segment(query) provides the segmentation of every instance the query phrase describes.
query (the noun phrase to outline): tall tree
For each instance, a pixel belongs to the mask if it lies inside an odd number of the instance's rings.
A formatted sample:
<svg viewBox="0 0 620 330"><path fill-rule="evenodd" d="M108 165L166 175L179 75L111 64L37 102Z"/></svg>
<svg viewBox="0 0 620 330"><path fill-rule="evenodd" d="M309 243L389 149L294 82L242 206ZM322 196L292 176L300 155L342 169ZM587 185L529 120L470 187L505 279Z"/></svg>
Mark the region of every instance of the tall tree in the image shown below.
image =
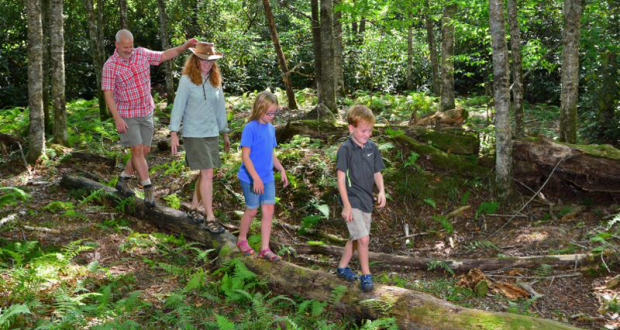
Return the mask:
<svg viewBox="0 0 620 330"><path fill-rule="evenodd" d="M577 143L577 110L578 96L579 74L579 43L581 22L580 21L583 10L583 5L582 0L565 0L563 9L564 23L564 28L562 34L562 64L561 81L562 85L561 94L560 123L559 139L564 142L573 143Z"/></svg>
<svg viewBox="0 0 620 330"><path fill-rule="evenodd" d="M268 0L263 0L264 11L269 28L271 37L277 57L280 68L281 69L288 100L288 105L289 109L298 109L296 101L290 78L290 72L287 65L285 56L283 52L281 47L270 4Z"/></svg>
<svg viewBox="0 0 620 330"><path fill-rule="evenodd" d="M41 14L42 10L40 0L25 0L28 25L28 102L30 113L29 117L30 121L29 128L29 147L27 157L29 162L34 163L41 157L45 150L45 136L43 112L42 86L43 70L42 66L43 48L43 43L42 20Z"/></svg>
<svg viewBox="0 0 620 330"><path fill-rule="evenodd" d="M444 16L442 20L442 45L441 68L441 75L442 79L441 88L441 93L439 109L441 111L447 111L455 108L454 75L454 32L455 30L453 20L457 7L456 3L450 3L444 9Z"/></svg>
<svg viewBox="0 0 620 330"><path fill-rule="evenodd" d="M512 71L513 82L511 90L512 91L513 101L512 107L514 112L515 126L515 137L521 137L524 135L523 112L524 87L522 67L521 42L520 29L517 15L518 11L517 4L517 0L507 0L508 21L510 29L510 38L512 65Z"/></svg>
<svg viewBox="0 0 620 330"><path fill-rule="evenodd" d="M337 110L335 92L335 78L334 55L333 21L333 0L321 0L320 9L321 41L321 81L320 85L321 89L319 103L328 108L332 112L336 114Z"/></svg>
<svg viewBox="0 0 620 330"><path fill-rule="evenodd" d="M51 67L51 94L54 117L53 134L55 142L60 144L67 145L68 143L66 116L65 87L64 37L64 18L63 14L64 0L51 0L50 31Z"/></svg>
<svg viewBox="0 0 620 330"><path fill-rule="evenodd" d="M170 48L170 45L168 37L168 21L166 11L165 0L158 0L159 13L160 29L160 37L162 45L162 49L166 50ZM168 104L172 104L174 101L175 93L174 86L173 75L172 71L173 61L165 61L164 64L165 79L166 93L166 97Z"/></svg>
<svg viewBox="0 0 620 330"><path fill-rule="evenodd" d="M41 0L42 12L41 14L43 37L42 41L43 45L43 55L42 62L43 86L42 90L43 96L43 105L44 123L46 135L50 134L52 131L52 126L50 112L50 67L51 63L50 44L50 21L51 11L50 0Z"/></svg>
<svg viewBox="0 0 620 330"><path fill-rule="evenodd" d="M105 57L103 47L103 31L104 27L103 22L103 0L95 0L98 8L95 8L93 0L83 0L86 8L88 17L87 21L89 29L89 35L91 43L93 63L97 81L97 93L99 104L100 117L102 120L109 117L101 88L101 79L103 66Z"/></svg>
<svg viewBox="0 0 620 330"><path fill-rule="evenodd" d="M127 14L128 9L128 5L127 0L119 0L119 10L120 18L119 16L120 24L120 29L129 29ZM163 49L168 49L166 48L165 48Z"/></svg>
<svg viewBox="0 0 620 330"><path fill-rule="evenodd" d="M496 157L496 182L499 199L503 200L510 195L512 179L512 139L510 117L509 62L509 56L506 42L505 23L503 9L503 0L489 0L489 22L493 52L492 56L493 62L493 82L495 113Z"/></svg>
<svg viewBox="0 0 620 330"><path fill-rule="evenodd" d="M312 23L311 21L312 33L313 45L314 61L315 81L319 103L321 99L321 85L320 87L321 79L321 72L322 68L321 61L321 30L319 10L319 0L311 0L311 11Z"/></svg>
<svg viewBox="0 0 620 330"><path fill-rule="evenodd" d="M598 137L601 142L612 143L616 143L620 137L620 117L615 113L618 108L618 102L620 87L618 80L618 70L620 66L618 61L616 52L607 49L607 52L601 55L602 61L599 75L601 82L600 87L597 91L597 101L599 124Z"/></svg>
<svg viewBox="0 0 620 330"><path fill-rule="evenodd" d="M411 91L413 88L413 30L414 26L412 21L408 26L407 45L407 88ZM409 19L412 20L413 18L413 13L409 11Z"/></svg>
<svg viewBox="0 0 620 330"><path fill-rule="evenodd" d="M344 63L343 52L342 24L341 21L342 15L342 11L338 10L334 10L334 25L333 29L334 33L334 62L336 77L336 93L343 97L346 95L346 91L344 83L344 71L343 67ZM334 0L334 7L337 7L343 0Z"/></svg>
<svg viewBox="0 0 620 330"><path fill-rule="evenodd" d="M426 0L425 3L426 14L425 15L425 22L427 34L427 39L429 50L432 73L432 91L434 95L440 95L441 91L441 83L439 75L439 64L437 51L434 34L434 22L433 22L429 0Z"/></svg>

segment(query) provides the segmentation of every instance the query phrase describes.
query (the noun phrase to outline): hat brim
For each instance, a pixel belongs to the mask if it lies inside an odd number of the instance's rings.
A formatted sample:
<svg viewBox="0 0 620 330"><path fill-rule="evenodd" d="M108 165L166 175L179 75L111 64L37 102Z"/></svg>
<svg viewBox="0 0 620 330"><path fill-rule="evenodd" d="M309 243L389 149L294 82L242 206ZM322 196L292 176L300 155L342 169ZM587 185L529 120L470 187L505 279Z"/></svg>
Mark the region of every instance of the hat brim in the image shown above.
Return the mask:
<svg viewBox="0 0 620 330"><path fill-rule="evenodd" d="M192 53L198 57L205 60L216 60L222 58L223 58L223 53L217 52L213 55L204 54L202 53L198 53L195 48L189 48Z"/></svg>

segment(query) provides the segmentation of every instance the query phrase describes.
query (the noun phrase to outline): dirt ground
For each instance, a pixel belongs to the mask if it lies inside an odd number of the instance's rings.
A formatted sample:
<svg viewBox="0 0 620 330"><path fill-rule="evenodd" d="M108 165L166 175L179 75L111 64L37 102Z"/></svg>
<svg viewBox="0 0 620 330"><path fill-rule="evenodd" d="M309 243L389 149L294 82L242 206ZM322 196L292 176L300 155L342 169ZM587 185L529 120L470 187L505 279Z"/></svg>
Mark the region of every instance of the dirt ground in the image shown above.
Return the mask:
<svg viewBox="0 0 620 330"><path fill-rule="evenodd" d="M385 209L374 214L371 251L408 256L444 259L464 259L502 256L520 256L543 255L570 248L572 253L588 253L596 245L590 238L619 210L617 205L579 205L579 201L563 201L556 210L563 205L579 212L549 216L549 204L533 201L514 218L509 210L498 210L497 214L476 216L476 208L472 207L452 218L453 233L448 234L430 220L424 220L424 230L420 230L420 219L431 219L431 212L445 214L455 209L433 210L426 208L413 209L406 201L396 199ZM496 311L507 311L553 319L587 329L620 329L618 299L619 289L606 286L618 272L617 253L601 258L601 262L575 269L505 269L484 274L493 281L501 281L513 284L526 283L539 297L514 300L490 292L480 298L455 288L456 278L461 275L438 270L433 271L386 267L374 273L378 281L424 290L439 297L467 307ZM57 167L36 166L28 174L21 159L15 158L0 169L1 186L23 186L32 197L27 203L5 208L0 211L0 220L17 212L20 225L9 231L0 231L1 236L9 240L37 240L43 245L59 246L78 239L99 242L99 247L80 256L85 264L95 256L114 272L134 272L140 280L140 287L155 296L173 284L156 281L158 275L145 264L137 261L125 262L125 252L119 251L123 233L110 234L96 225L119 214L111 208L84 210L88 219L63 218L58 214L48 216L32 215L28 210L40 210L53 201L78 201L58 183L64 173L81 174L87 173L107 181L115 177L121 170L121 165L111 168L101 163L85 161L62 163ZM215 208L222 211L222 220L234 227L238 225L242 206L229 189L239 192L238 182L223 182L223 172L215 176ZM156 195L162 196L176 191L182 201L190 201L192 192L189 186L194 177L159 178ZM338 206L334 203L331 208L332 217L320 223L319 230L343 237L346 230L338 215ZM318 238L274 226L273 239L285 243L301 243ZM290 218L295 204L283 191L276 219L294 225L301 224L298 218ZM303 257L294 259L300 263L333 270L339 260L333 257ZM169 152L154 150L149 157L150 167L170 162L174 159ZM128 217L132 229L143 234L158 230L142 220ZM527 191L513 204L514 210L519 209L531 195ZM412 237L407 246L403 228L406 223L410 225ZM620 237L613 236L608 239L609 248L616 250ZM484 200L483 196L470 200L469 204L476 205ZM510 223L493 236L489 236L510 219ZM155 140L166 140L165 133L159 132ZM35 228L26 229L25 225Z"/></svg>

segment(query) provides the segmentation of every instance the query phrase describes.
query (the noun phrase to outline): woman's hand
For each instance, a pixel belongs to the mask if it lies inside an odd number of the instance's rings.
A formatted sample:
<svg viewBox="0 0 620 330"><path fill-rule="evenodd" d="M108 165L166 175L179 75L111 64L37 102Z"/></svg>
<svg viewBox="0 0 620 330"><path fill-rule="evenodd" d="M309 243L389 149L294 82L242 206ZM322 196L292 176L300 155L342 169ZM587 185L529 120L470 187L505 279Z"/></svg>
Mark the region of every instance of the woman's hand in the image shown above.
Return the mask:
<svg viewBox="0 0 620 330"><path fill-rule="evenodd" d="M230 142L227 133L223 133L224 147L224 151L227 152L230 150Z"/></svg>
<svg viewBox="0 0 620 330"><path fill-rule="evenodd" d="M172 132L171 137L171 151L172 155L177 155L178 149L177 151L179 144L179 140L177 135L176 132Z"/></svg>

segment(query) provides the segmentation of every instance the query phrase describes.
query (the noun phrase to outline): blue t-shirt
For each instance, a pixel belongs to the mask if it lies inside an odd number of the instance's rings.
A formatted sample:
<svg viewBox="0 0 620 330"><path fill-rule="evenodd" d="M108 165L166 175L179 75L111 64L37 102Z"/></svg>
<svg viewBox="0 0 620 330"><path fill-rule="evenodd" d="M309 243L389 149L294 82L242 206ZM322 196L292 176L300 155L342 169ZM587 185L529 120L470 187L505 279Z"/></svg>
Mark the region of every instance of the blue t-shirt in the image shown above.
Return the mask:
<svg viewBox="0 0 620 330"><path fill-rule="evenodd" d="M258 175L264 183L268 183L274 181L273 164L273 149L277 146L274 126L270 123L263 124L256 120L246 124L242 132L240 147L246 147L250 148L250 159ZM238 178L247 183L254 183L244 163L242 163L237 174Z"/></svg>

